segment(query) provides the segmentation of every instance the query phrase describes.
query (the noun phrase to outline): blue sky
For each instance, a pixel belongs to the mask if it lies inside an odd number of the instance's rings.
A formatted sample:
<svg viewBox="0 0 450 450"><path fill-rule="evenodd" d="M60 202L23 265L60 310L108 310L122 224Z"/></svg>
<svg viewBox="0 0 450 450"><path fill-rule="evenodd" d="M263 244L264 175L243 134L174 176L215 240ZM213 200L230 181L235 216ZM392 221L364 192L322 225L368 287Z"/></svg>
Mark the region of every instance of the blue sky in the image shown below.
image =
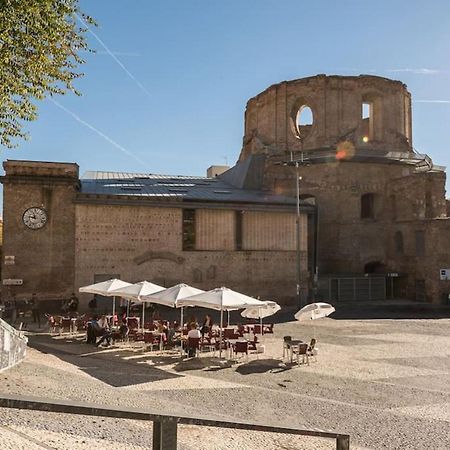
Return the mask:
<svg viewBox="0 0 450 450"><path fill-rule="evenodd" d="M170 174L203 175L210 164L235 163L241 149L244 112L246 101L273 83L322 73L348 75L367 73L403 80L413 95L413 145L420 152L429 154L436 164L450 166L447 136L450 114L450 2L446 0L342 0L338 1L214 0L131 0L124 2L109 0L81 1L82 9L96 19L100 25L93 31L121 63L122 67L91 34L89 40L98 53L93 55L86 54L85 77L76 83L84 95L55 98L59 105L47 100L41 103L39 120L28 127L32 137L29 142L21 142L17 150L2 149L4 159L21 159L71 161L79 163L81 173L87 170L131 171Z"/></svg>

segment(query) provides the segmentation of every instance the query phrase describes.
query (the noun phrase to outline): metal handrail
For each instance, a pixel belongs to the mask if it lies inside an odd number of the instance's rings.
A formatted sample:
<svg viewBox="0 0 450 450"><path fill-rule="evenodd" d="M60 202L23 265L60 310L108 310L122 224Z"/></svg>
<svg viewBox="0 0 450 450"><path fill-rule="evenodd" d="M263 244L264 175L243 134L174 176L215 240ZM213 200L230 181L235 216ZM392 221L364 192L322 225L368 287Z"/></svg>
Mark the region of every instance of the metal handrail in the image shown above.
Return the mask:
<svg viewBox="0 0 450 450"><path fill-rule="evenodd" d="M23 331L18 330L12 326L2 319L0 317L0 327L2 327L12 334L25 341L26 344L28 342L28 338L25 335Z"/></svg>
<svg viewBox="0 0 450 450"><path fill-rule="evenodd" d="M183 424L257 431L328 438L336 439L336 450L350 450L350 435L327 431L274 426L254 422L240 421L214 420L203 417L178 416L162 414L152 411L129 408L125 410L115 407L70 401L70 402L55 400L50 401L40 398L8 395L10 396L1 395L0 400L0 407L34 410L51 412L87 415L149 421L153 421L153 450L177 450L177 424Z"/></svg>

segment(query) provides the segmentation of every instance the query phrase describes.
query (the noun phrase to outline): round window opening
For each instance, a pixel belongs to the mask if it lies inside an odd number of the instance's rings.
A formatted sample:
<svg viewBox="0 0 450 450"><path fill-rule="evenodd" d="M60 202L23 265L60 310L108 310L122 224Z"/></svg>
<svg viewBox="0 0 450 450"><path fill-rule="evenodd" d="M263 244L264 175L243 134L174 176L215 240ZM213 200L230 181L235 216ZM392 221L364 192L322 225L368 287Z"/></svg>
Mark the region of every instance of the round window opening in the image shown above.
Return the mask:
<svg viewBox="0 0 450 450"><path fill-rule="evenodd" d="M299 109L297 113L296 120L296 126L298 134L301 138L307 137L310 133L312 129L313 123L313 113L311 108L307 105L302 105Z"/></svg>

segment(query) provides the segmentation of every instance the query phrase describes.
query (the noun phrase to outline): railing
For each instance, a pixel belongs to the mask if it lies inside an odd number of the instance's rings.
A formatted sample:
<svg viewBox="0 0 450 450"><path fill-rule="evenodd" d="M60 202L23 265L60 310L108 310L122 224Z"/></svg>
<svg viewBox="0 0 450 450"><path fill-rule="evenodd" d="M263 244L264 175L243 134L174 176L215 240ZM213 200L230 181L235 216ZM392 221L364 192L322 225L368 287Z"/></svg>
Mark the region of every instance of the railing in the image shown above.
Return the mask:
<svg viewBox="0 0 450 450"><path fill-rule="evenodd" d="M50 402L39 398L16 396L1 396L0 401L0 407L85 415L149 421L153 421L153 450L177 450L177 424L183 424L257 431L287 434L308 436L335 439L336 443L336 450L350 450L350 435L319 430L313 430L265 425L256 423L240 421L235 422L223 420L212 420L207 418L195 417L166 415L153 412L129 408L124 409L77 402L67 402L54 400Z"/></svg>
<svg viewBox="0 0 450 450"><path fill-rule="evenodd" d="M23 331L17 330L0 318L0 371L6 370L23 360L26 354L28 338L25 336Z"/></svg>
<svg viewBox="0 0 450 450"><path fill-rule="evenodd" d="M2 319L0 319L0 326L2 327L8 331L13 335L25 340L26 344L28 342L28 338L25 336L24 331L20 330L18 330L12 326Z"/></svg>

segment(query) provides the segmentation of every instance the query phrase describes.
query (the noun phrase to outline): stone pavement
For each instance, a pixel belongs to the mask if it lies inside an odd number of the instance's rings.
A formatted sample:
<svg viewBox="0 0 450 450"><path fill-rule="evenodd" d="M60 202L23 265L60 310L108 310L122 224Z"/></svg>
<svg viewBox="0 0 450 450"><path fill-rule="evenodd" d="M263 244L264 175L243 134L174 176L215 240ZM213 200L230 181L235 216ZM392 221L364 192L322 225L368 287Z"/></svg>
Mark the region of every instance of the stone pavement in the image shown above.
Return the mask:
<svg viewBox="0 0 450 450"><path fill-rule="evenodd" d="M32 348L25 362L5 373L0 374L0 388L3 392L62 399L69 399L113 405L157 408L162 413L208 415L212 418L254 419L275 425L279 424L333 430L351 434L352 449L450 449L450 320L334 320L329 318L311 323L289 322L275 325L275 335L265 337L266 354L234 365L221 365L212 357L203 354L200 358L183 361L175 354L166 356L134 349L117 348L97 349L68 336L51 338L47 335L30 336ZM151 424L132 421L9 410L0 410L0 435L10 448L109 448L116 449L148 448L151 444ZM334 441L251 432L182 426L179 435L181 449L295 449L333 449ZM299 367L281 363L282 336L287 334L307 340L314 334L318 340L319 353L317 361Z"/></svg>

